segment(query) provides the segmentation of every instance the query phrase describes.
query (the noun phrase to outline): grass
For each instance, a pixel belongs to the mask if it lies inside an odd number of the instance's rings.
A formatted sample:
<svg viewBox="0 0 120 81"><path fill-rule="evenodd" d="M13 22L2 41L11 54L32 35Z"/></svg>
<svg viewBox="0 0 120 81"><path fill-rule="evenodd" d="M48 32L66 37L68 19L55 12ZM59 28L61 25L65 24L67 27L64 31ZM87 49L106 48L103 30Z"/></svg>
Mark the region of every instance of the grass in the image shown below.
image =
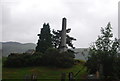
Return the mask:
<svg viewBox="0 0 120 81"><path fill-rule="evenodd" d="M25 75L30 74L34 74L38 76L38 79L60 79L62 71L63 72L64 72L68 74L69 72L73 72L75 75L83 66L79 64L80 65L76 65L71 68L64 69L62 68L48 67L42 67L44 66L36 67L31 67L17 68L5 68L1 69L3 70L3 75L2 73L3 79L23 79ZM81 79L82 78L81 75L84 75L86 73L86 69L84 68L79 74L78 76L77 74L77 79Z"/></svg>
<svg viewBox="0 0 120 81"><path fill-rule="evenodd" d="M67 78L68 78L68 74L69 72L73 72L75 75L80 69L81 71L80 72L76 77L76 79L82 79L85 77L83 76L87 74L86 69L87 68L83 68L83 64L79 64L75 65L73 67L69 68L63 68L49 67L42 66L36 67L30 67L16 68L7 68L3 67L2 70L2 77L4 80L5 81L10 81L11 78L11 81L13 81L14 78L14 81L17 81L19 79L24 79L25 75L28 75L33 74L37 75L37 78L40 79L61 79L61 73L65 72L67 74L66 77ZM3 58L3 60L6 60L6 58ZM8 79L10 80L7 80Z"/></svg>
<svg viewBox="0 0 120 81"><path fill-rule="evenodd" d="M0 81L2 77L2 57L0 55Z"/></svg>
<svg viewBox="0 0 120 81"><path fill-rule="evenodd" d="M31 67L17 68L5 68L1 69L3 70L3 75L2 73L3 79L23 79L25 75L30 74L36 74L38 77L38 79L60 79L62 71L63 72L64 72L68 74L69 72L73 72L75 74L83 67L80 65L76 65L71 68L66 69L60 68L46 67L40 66L42 67ZM77 78L80 78L78 79L83 78L80 76L86 73L86 69L83 69L79 74L78 76L77 74Z"/></svg>

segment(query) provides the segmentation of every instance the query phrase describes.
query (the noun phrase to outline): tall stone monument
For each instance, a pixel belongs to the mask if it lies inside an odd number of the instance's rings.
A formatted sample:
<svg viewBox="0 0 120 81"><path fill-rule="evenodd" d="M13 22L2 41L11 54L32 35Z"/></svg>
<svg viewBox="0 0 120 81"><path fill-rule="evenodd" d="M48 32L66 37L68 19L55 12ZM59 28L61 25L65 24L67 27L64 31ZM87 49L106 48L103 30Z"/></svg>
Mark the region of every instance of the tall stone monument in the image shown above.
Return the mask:
<svg viewBox="0 0 120 81"><path fill-rule="evenodd" d="M118 3L118 37L120 40L120 0Z"/></svg>
<svg viewBox="0 0 120 81"><path fill-rule="evenodd" d="M67 51L66 40L66 23L67 25L66 20L67 22L66 18L63 18L62 21L62 27L61 40L60 48L60 52L64 52Z"/></svg>
<svg viewBox="0 0 120 81"><path fill-rule="evenodd" d="M120 44L120 0L118 3L118 38L119 40L118 39L119 44ZM120 45L119 46L118 54L119 52L120 54Z"/></svg>

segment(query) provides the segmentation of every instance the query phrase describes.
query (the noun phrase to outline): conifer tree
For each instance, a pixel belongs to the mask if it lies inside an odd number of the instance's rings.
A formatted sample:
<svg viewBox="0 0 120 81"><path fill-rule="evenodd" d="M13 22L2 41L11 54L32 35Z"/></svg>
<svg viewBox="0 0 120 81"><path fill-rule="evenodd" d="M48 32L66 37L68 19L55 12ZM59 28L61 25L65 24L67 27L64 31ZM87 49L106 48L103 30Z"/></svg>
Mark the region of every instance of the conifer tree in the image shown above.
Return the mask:
<svg viewBox="0 0 120 81"><path fill-rule="evenodd" d="M118 51L117 52L119 45L118 41L115 37L115 40L112 40L113 35L112 30L111 24L109 22L105 28L101 28L101 36L98 36L98 39L93 43L95 44L91 45L89 53L89 56L86 64L89 72L92 73L96 73L94 72L99 71L102 78L103 75L105 79L106 78L109 76L113 78L116 73L114 68L116 68L115 64L117 57L118 59L117 55Z"/></svg>
<svg viewBox="0 0 120 81"><path fill-rule="evenodd" d="M45 22L43 25L43 29L42 27L40 34L38 34L39 37L38 42L36 48L36 52L40 52L44 53L47 49L52 47L52 40L51 35L52 37L51 33L49 23L46 24Z"/></svg>
<svg viewBox="0 0 120 81"><path fill-rule="evenodd" d="M60 30L56 30L58 31L53 30L52 33L53 33L52 37L53 41L52 40L54 48L59 48L60 47L61 39L62 31ZM66 35L66 42L67 46L71 47L71 48L75 49L75 47L73 45L72 41L73 41L77 40L75 38L70 36L67 34ZM71 29L67 29L66 32L66 33L70 33Z"/></svg>

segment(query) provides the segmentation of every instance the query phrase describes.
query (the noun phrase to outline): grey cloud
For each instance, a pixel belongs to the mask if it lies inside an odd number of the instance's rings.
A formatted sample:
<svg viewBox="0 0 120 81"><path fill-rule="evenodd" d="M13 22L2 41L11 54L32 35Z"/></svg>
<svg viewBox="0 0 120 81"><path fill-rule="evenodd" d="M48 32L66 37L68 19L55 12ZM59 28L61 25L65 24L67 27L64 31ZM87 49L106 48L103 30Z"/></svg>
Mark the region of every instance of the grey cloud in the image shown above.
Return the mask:
<svg viewBox="0 0 120 81"><path fill-rule="evenodd" d="M67 28L71 28L72 29L70 35L76 38L77 40L78 41L74 42L75 46L78 47L88 47L91 42L95 41L98 35L100 35L100 29L101 27L105 27L110 20L114 30L113 31L116 38L117 34L117 8L117 1L114 2L114 0L90 0L92 1L86 0L50 0L54 2L52 2L48 4L44 4L43 5L38 1L40 0L35 0L37 2L34 2L34 0L29 0L31 1L31 3L27 3L27 0L25 0L25 2L24 4L24 0L16 0L17 3L14 3L14 6L9 6L2 5L4 6L3 11L3 41L11 41L9 40L24 42L32 42L36 43L38 39L37 34L39 33L43 23L45 22L49 22L50 24L51 30L54 29L61 29L61 22L63 17L66 17L67 19ZM116 9L112 11L108 9ZM32 4L32 1L33 1L34 4ZM112 4L110 3L115 2ZM46 0L45 0L46 2L48 1Z"/></svg>

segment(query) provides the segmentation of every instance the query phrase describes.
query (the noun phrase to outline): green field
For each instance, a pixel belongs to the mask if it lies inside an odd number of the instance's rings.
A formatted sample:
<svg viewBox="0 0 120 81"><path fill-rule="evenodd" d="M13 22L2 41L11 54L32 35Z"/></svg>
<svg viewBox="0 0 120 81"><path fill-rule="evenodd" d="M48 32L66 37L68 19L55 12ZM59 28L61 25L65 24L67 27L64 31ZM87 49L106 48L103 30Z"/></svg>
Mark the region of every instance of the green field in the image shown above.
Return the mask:
<svg viewBox="0 0 120 81"><path fill-rule="evenodd" d="M12 79L24 79L25 77L25 75L29 75L33 74L37 75L37 79L61 79L61 73L64 73L62 72L66 73L66 78L68 78L68 74L69 72L73 72L75 74L80 70L81 70L79 74L74 78L79 79L84 79L84 76L87 74L86 69L87 68L83 68L83 64L78 64L76 65L72 66L74 67L68 68L63 68L49 67L42 66L36 67L29 67L15 68L9 68L3 67L2 70L2 79L7 79L4 81L10 81L11 78ZM1 59L4 61L7 59L5 58ZM9 80L7 80L8 78Z"/></svg>
<svg viewBox="0 0 120 81"><path fill-rule="evenodd" d="M38 76L38 79L60 79L62 71L63 72L64 72L68 74L69 72L73 72L75 74L80 70L83 66L82 67L79 63L79 65L76 65L71 68L66 69L51 67L41 67L43 66L39 67L31 67L17 68L5 68L1 69L3 70L2 77L3 75L3 79L23 79L25 75L30 74L34 74ZM78 74L77 79L81 79L83 75L87 74L86 73L86 69L85 68Z"/></svg>
<svg viewBox="0 0 120 81"><path fill-rule="evenodd" d="M0 55L0 81L2 77L2 57Z"/></svg>

